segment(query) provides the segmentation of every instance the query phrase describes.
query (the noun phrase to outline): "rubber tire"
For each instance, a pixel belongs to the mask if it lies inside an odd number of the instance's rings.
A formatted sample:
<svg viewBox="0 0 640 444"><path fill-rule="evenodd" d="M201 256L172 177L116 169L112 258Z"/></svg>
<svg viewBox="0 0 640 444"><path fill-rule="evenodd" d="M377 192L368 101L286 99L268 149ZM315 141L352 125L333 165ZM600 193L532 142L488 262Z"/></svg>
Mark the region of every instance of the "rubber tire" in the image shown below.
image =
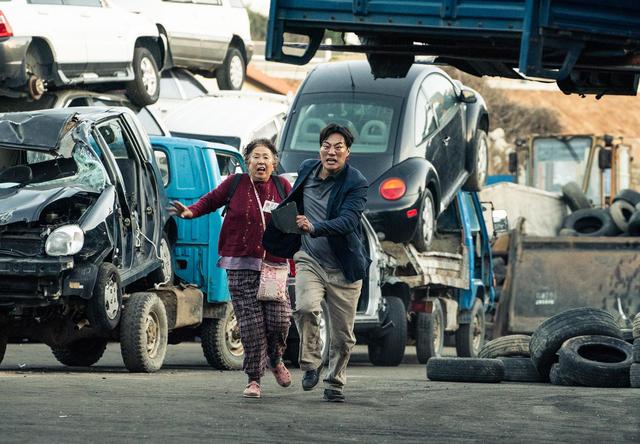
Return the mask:
<svg viewBox="0 0 640 444"><path fill-rule="evenodd" d="M130 81L126 83L126 89L127 95L133 104L141 107L153 104L158 101L160 94L160 74L155 60L151 52L146 47L136 47L134 50L133 62L134 80ZM147 92L142 79L143 74L140 65L145 58L149 60L155 72L156 80L156 89L154 95Z"/></svg>
<svg viewBox="0 0 640 444"><path fill-rule="evenodd" d="M0 364L1 364L5 355L8 341L8 335L1 330L0 331Z"/></svg>
<svg viewBox="0 0 640 444"><path fill-rule="evenodd" d="M571 375L571 379L579 385L591 387L629 387L629 370L632 363L632 346L623 340L606 336L586 335L572 338L564 342L559 351L559 370L561 374ZM623 359L612 362L619 357Z"/></svg>
<svg viewBox="0 0 640 444"><path fill-rule="evenodd" d="M564 228L572 229L576 231L576 236L587 237L613 236L620 233L620 232L608 211L604 209L597 208L595 209L583 209L575 211L566 217L563 224Z"/></svg>
<svg viewBox="0 0 640 444"><path fill-rule="evenodd" d="M473 151L468 154L469 157L467 165L472 165L472 169L470 170L470 174L462 188L465 191L476 192L481 191L482 187L485 185L488 174L489 154L489 139L487 133L482 129L477 129L476 132L473 143ZM481 142L483 143L485 152L485 170L483 176L479 175L478 168L478 156Z"/></svg>
<svg viewBox="0 0 640 444"><path fill-rule="evenodd" d="M157 371L162 367L168 344L168 325L166 311L163 301L155 294L148 292L138 292L130 295L125 305L120 332L120 341L122 358L127 369L131 372L142 372L149 373ZM157 340L159 341L154 356L150 355L147 348L146 318L152 314L156 316L158 331Z"/></svg>
<svg viewBox="0 0 640 444"><path fill-rule="evenodd" d="M429 189L425 189L422 202L422 206L420 209L420 213L418 218L416 230L412 239L412 242L418 252L425 252L430 250L435 235L436 223L437 219L436 216L434 199ZM430 204L432 209L431 214L433 218L432 223L432 230L429 240L425 239L425 234L423 224L422 224L424 205Z"/></svg>
<svg viewBox="0 0 640 444"><path fill-rule="evenodd" d="M640 236L640 210L639 212L637 208L636 211L631 217L629 220L628 227L628 234L632 236Z"/></svg>
<svg viewBox="0 0 640 444"><path fill-rule="evenodd" d="M635 339L632 346L633 359L634 363L640 363L640 339Z"/></svg>
<svg viewBox="0 0 640 444"><path fill-rule="evenodd" d="M530 358L526 357L499 357L498 359L502 361L504 366L504 381L517 382L546 382L547 378L539 374Z"/></svg>
<svg viewBox="0 0 640 444"><path fill-rule="evenodd" d="M152 272L149 276L149 285L152 286L155 284L161 284L167 280L167 285L171 285L174 281L175 275L175 270L173 253L173 249L170 242L167 234L163 232L163 235L161 239L161 243L159 255L162 257L162 244L166 245L168 249L167 249L171 262L171 268L168 279L163 270L162 266Z"/></svg>
<svg viewBox="0 0 640 444"><path fill-rule="evenodd" d="M119 273L115 265L108 262L104 262L99 267L91 299L87 300L87 310L86 314L92 328L99 332L107 332L116 329L120 322L122 315L122 308L123 292ZM110 319L105 310L105 288L107 284L112 277L116 279L117 289L118 311L114 318Z"/></svg>
<svg viewBox="0 0 640 444"><path fill-rule="evenodd" d="M235 319L232 303L228 302L227 305L224 318L216 319L204 319L201 328L201 345L204 356L209 364L214 368L222 370L239 370L243 368L244 352L244 348L240 354L234 354L228 346L226 336L226 332L227 324ZM237 334L239 335L239 328L236 321Z"/></svg>
<svg viewBox="0 0 640 444"><path fill-rule="evenodd" d="M558 363L554 363L550 369L549 380L551 384L561 386L574 386L576 385L569 376L564 374L560 372L559 365Z"/></svg>
<svg viewBox="0 0 640 444"><path fill-rule="evenodd" d="M614 223L621 232L628 232L629 222L631 218L635 212L635 207L629 203L623 200L620 200L613 203L609 208L609 213Z"/></svg>
<svg viewBox="0 0 640 444"><path fill-rule="evenodd" d="M634 339L640 338L640 313L639 313L637 314L636 314L632 322L632 335Z"/></svg>
<svg viewBox="0 0 640 444"><path fill-rule="evenodd" d="M230 46L225 57L223 64L216 69L216 78L218 86L220 90L240 90L246 79L246 65L244 57L238 48ZM243 76L241 84L237 87L233 85L230 76L230 68L231 62L234 57L239 57L243 65Z"/></svg>
<svg viewBox="0 0 640 444"><path fill-rule="evenodd" d="M618 192L613 199L612 202L613 203L620 201L624 201L630 204L635 207L636 205L640 204L640 193L634 190L630 189L623 189Z"/></svg>
<svg viewBox="0 0 640 444"><path fill-rule="evenodd" d="M55 358L63 365L75 367L88 367L98 362L104 354L107 346L108 340L103 338L84 338L70 343L63 347L59 348L52 348L52 352Z"/></svg>
<svg viewBox="0 0 640 444"><path fill-rule="evenodd" d="M556 354L566 340L577 336L590 335L597 335L608 336L620 339L621 333L612 314L604 310L586 307L567 310L555 315L544 321L538 326L531 336L530 347L531 358L539 373L543 376L548 376L552 365L556 362Z"/></svg>
<svg viewBox="0 0 640 444"><path fill-rule="evenodd" d="M499 337L485 344L478 353L478 358L518 357L524 357L529 358L530 354L529 344L531 337L528 335L509 335L507 336Z"/></svg>
<svg viewBox="0 0 640 444"><path fill-rule="evenodd" d="M456 349L458 357L468 357L475 358L484 345L484 341L486 330L483 302L476 298L471 310L471 316L472 322L467 324L461 324L456 332ZM477 317L480 323L480 340L478 345L474 348L473 341L474 337L473 320Z"/></svg>
<svg viewBox="0 0 640 444"><path fill-rule="evenodd" d="M415 326L416 353L419 364L426 364L429 359L433 357L440 357L444 346L444 336L445 332L444 325L444 314L439 300L435 299L433 301L433 308L432 313L417 313L416 317ZM438 343L433 342L439 337ZM437 333L436 328L439 330Z"/></svg>
<svg viewBox="0 0 640 444"><path fill-rule="evenodd" d="M503 361L496 359L466 358L431 358L426 365L427 378L432 381L470 382L491 383L498 383L503 380L505 371Z"/></svg>
<svg viewBox="0 0 640 444"><path fill-rule="evenodd" d="M405 306L401 299L397 297L389 296L385 298L387 311L384 323L390 322L394 323L390 330L386 335L379 339L370 341L368 345L368 354L370 362L377 366L398 366L402 361L404 357L407 338L407 319Z"/></svg>
<svg viewBox="0 0 640 444"><path fill-rule="evenodd" d="M640 388L640 364L636 363L635 363L631 365L630 370L630 387L635 388Z"/></svg>
<svg viewBox="0 0 640 444"><path fill-rule="evenodd" d="M627 328L623 328L619 331L621 331L622 337L623 340L631 344L634 342L633 333L632 329Z"/></svg>
<svg viewBox="0 0 640 444"><path fill-rule="evenodd" d="M592 205L585 194L577 183L573 182L569 182L562 186L562 198L572 211L577 211L583 209L588 209L592 208Z"/></svg>

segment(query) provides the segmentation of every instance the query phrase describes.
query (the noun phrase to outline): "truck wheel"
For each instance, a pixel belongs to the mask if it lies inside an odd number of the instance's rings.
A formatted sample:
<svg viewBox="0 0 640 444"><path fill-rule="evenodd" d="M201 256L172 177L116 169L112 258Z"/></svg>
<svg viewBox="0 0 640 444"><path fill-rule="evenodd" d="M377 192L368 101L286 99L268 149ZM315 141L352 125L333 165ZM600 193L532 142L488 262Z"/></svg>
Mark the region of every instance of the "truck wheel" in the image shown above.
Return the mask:
<svg viewBox="0 0 640 444"><path fill-rule="evenodd" d="M387 314L384 320L383 324L392 323L390 330L385 336L368 344L368 353L370 362L377 366L397 366L401 363L404 356L407 337L407 319L405 306L401 299L397 297L386 297Z"/></svg>
<svg viewBox="0 0 640 444"><path fill-rule="evenodd" d="M134 80L127 82L126 87L127 95L134 104L140 107L156 103L159 97L160 87L160 77L157 65L155 60L149 49L142 47L136 47L134 50L133 62Z"/></svg>
<svg viewBox="0 0 640 444"><path fill-rule="evenodd" d="M471 168L469 176L463 187L463 191L480 191L485 184L488 170L489 146L488 135L483 129L477 129L474 140L472 149L468 156L468 164Z"/></svg>
<svg viewBox="0 0 640 444"><path fill-rule="evenodd" d="M8 339L8 337L6 333L1 330L0 331L0 364L2 363L6 350Z"/></svg>
<svg viewBox="0 0 640 444"><path fill-rule="evenodd" d="M173 283L174 278L173 255L170 242L166 233L164 233L161 239L159 247L159 255L162 263L160 268L159 268L150 274L151 285L156 284L161 284L165 283L169 284Z"/></svg>
<svg viewBox="0 0 640 444"><path fill-rule="evenodd" d="M60 348L52 348L52 352L55 358L62 364L67 366L82 367L88 367L98 362L105 352L107 345L107 339L101 338L83 338L70 343Z"/></svg>
<svg viewBox="0 0 640 444"><path fill-rule="evenodd" d="M122 291L120 277L117 268L111 263L105 262L100 265L97 275L92 297L87 304L87 316L92 327L98 331L110 331L114 329L118 326L121 317L122 307Z"/></svg>
<svg viewBox="0 0 640 444"><path fill-rule="evenodd" d="M168 327L166 311L164 304L156 294L148 292L132 293L126 303L120 331L121 352L126 368L132 372L144 372L148 373L158 371L162 366L168 345Z"/></svg>
<svg viewBox="0 0 640 444"><path fill-rule="evenodd" d="M239 90L242 88L246 75L246 68L244 59L240 50L235 47L230 46L226 55L223 65L216 70L216 77L218 85L221 90Z"/></svg>
<svg viewBox="0 0 640 444"><path fill-rule="evenodd" d="M530 357L529 345L531 338L529 335L508 335L491 340L487 343L478 351L478 358L518 357Z"/></svg>
<svg viewBox="0 0 640 444"><path fill-rule="evenodd" d="M222 370L238 370L242 369L244 356L244 351L241 339L239 326L231 303L227 303L224 317L220 319L204 319L201 328L201 344L205 358L209 364L214 368Z"/></svg>
<svg viewBox="0 0 640 444"><path fill-rule="evenodd" d="M416 328L415 332L416 348L416 352L419 363L424 364L432 357L440 357L444 346L444 318L442 308L440 303L437 299L433 301L433 309L432 313L418 313L416 317Z"/></svg>
<svg viewBox="0 0 640 444"><path fill-rule="evenodd" d="M621 338L621 333L612 314L604 310L587 307L582 307L564 311L542 322L531 335L530 348L531 358L540 374L544 376L549 375L551 367L557 359L557 352L565 341L574 337L586 335L597 335Z"/></svg>
<svg viewBox="0 0 640 444"><path fill-rule="evenodd" d="M430 249L434 236L436 224L435 207L433 197L430 191L427 188L424 193L424 198L420 216L417 223L418 225L413 238L413 244L419 252L425 252Z"/></svg>
<svg viewBox="0 0 640 444"><path fill-rule="evenodd" d="M477 357L480 350L484 344L485 330L485 325L484 306L480 299L476 298L470 313L471 321L467 324L461 324L456 332L456 348L458 357Z"/></svg>

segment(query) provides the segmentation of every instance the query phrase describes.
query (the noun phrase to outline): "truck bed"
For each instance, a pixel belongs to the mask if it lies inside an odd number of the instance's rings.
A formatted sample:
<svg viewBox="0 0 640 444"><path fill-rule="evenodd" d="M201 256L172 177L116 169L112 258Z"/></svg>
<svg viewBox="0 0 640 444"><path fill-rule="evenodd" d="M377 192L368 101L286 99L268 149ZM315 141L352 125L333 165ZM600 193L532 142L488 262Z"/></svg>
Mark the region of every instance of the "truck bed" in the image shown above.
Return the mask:
<svg viewBox="0 0 640 444"><path fill-rule="evenodd" d="M564 92L636 95L640 67L634 52L640 51L640 2L632 0L450 0L432 1L410 0L337 0L326 1L272 0L267 40L266 59L297 64L307 63L314 55L324 36L324 31L354 32L367 39L365 46L346 47L338 46L333 48L373 54L412 55L420 54L438 56L440 61L476 75L493 75L516 78L521 75L557 80ZM283 52L284 36L287 32L309 36L310 42L305 54L298 56ZM590 73L597 73L596 77L588 79Z"/></svg>

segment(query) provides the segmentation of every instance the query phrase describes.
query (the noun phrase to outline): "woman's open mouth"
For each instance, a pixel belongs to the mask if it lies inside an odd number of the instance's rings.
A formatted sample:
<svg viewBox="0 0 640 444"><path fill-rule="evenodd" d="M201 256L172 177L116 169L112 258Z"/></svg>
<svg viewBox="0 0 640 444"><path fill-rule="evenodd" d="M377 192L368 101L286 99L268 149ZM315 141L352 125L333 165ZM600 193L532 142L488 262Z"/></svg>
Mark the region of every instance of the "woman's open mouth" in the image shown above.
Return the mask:
<svg viewBox="0 0 640 444"><path fill-rule="evenodd" d="M256 168L256 172L262 173L266 172L266 166L259 166Z"/></svg>

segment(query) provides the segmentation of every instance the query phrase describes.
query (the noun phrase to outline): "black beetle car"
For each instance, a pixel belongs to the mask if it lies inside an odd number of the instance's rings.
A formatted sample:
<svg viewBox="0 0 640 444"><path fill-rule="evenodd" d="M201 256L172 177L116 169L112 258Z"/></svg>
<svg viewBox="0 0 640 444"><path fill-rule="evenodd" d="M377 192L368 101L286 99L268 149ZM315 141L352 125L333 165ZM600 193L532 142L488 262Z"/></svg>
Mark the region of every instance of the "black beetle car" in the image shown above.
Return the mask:
<svg viewBox="0 0 640 444"><path fill-rule="evenodd" d="M279 148L282 168L286 171L295 171L303 159L317 156L319 148L319 132L327 123L334 122L348 127L356 138L348 161L366 176L370 184L367 202L367 216L376 231L383 234L385 239L397 242L413 242L420 251L427 251L433 238L435 219L448 205L461 187L468 191L478 191L486 178L488 151L487 134L489 122L486 106L479 94L453 80L442 70L432 66L414 65L405 78L375 80L366 61L319 64L307 77L298 92L283 130Z"/></svg>
<svg viewBox="0 0 640 444"><path fill-rule="evenodd" d="M122 310L123 291L172 280L173 272L170 241L175 238L175 223L167 214L167 199L148 138L132 111L124 108L72 108L0 115L0 343L6 344L7 337L29 338L49 343L60 362L69 365L90 365L101 357L109 337L116 334Z"/></svg>

